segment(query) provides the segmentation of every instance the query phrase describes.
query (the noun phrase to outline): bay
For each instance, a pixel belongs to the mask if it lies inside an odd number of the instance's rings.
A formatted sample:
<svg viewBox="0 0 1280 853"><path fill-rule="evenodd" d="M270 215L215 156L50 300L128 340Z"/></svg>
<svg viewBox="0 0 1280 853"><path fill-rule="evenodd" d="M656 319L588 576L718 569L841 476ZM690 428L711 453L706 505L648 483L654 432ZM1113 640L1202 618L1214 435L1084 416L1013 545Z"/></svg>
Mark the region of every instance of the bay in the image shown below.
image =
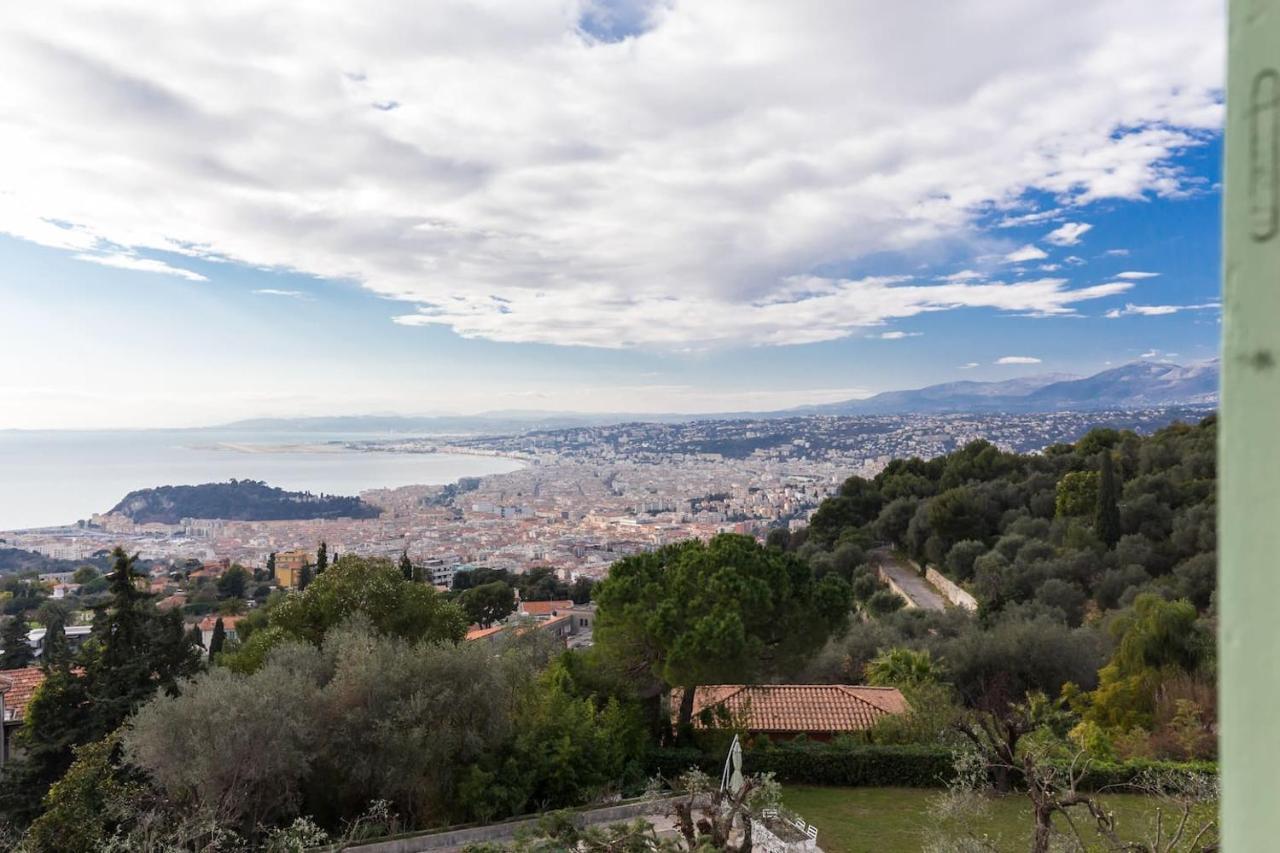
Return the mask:
<svg viewBox="0 0 1280 853"><path fill-rule="evenodd" d="M407 437L402 435L334 434L224 430L141 430L133 431L0 431L0 530L63 525L109 510L130 491L164 485L187 485L249 478L288 490L355 496L367 489L452 483L460 478L505 473L522 467L519 461L496 457L435 453L366 452L343 449L339 442Z"/></svg>

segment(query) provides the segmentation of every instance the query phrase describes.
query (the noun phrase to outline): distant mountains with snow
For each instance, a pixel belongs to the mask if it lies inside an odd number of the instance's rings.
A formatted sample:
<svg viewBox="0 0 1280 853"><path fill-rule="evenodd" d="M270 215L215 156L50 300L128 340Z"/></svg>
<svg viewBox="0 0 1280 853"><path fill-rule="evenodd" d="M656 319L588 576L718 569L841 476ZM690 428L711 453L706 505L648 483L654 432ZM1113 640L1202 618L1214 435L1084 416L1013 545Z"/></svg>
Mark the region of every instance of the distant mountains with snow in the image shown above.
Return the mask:
<svg viewBox="0 0 1280 853"><path fill-rule="evenodd" d="M1138 361L1086 377L1050 374L993 382L965 381L946 383L913 390L884 392L868 398L794 409L793 414L846 415L954 413L965 412L1006 412L1027 413L1047 411L1145 408L1172 405L1215 405L1218 401L1219 363L1217 359L1187 366L1151 361Z"/></svg>
<svg viewBox="0 0 1280 853"><path fill-rule="evenodd" d="M225 428L322 433L381 433L404 434L516 433L628 422L681 422L722 419L799 417L809 415L866 415L1075 411L1133 409L1183 405L1217 405L1220 366L1217 359L1185 366L1156 361L1138 361L1085 377L1052 373L1000 381L958 381L909 390L883 392L868 398L768 412L740 412L698 415L621 413L603 414L533 411L489 412L471 416L457 415L414 417L391 415L351 416L251 420L227 424Z"/></svg>

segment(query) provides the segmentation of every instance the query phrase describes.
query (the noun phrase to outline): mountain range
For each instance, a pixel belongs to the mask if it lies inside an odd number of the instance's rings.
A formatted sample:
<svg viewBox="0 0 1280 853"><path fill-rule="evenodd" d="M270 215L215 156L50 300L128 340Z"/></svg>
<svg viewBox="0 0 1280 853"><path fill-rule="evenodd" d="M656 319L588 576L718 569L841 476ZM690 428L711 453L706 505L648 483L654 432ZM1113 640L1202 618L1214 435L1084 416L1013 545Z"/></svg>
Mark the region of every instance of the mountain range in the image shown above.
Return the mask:
<svg viewBox="0 0 1280 853"><path fill-rule="evenodd" d="M868 398L800 408L792 413L833 415L984 412L1026 413L1071 410L1126 409L1173 405L1215 405L1218 399L1219 363L1217 359L1186 366L1150 361L1137 361L1086 377L1058 374L1047 374L994 382L964 381L940 384L914 390L884 392Z"/></svg>
<svg viewBox="0 0 1280 853"><path fill-rule="evenodd" d="M1217 405L1220 363L1215 359L1186 366L1154 361L1137 361L1086 377L1052 373L995 381L956 381L917 389L882 392L871 397L777 411L698 414L613 413L609 414L533 411L489 412L471 416L453 415L414 417L387 415L253 419L227 424L222 428L321 433L413 433L452 434L477 432L508 433L630 422L681 422L722 419L857 415L970 413L1026 413L1073 410L1132 409L1174 405Z"/></svg>

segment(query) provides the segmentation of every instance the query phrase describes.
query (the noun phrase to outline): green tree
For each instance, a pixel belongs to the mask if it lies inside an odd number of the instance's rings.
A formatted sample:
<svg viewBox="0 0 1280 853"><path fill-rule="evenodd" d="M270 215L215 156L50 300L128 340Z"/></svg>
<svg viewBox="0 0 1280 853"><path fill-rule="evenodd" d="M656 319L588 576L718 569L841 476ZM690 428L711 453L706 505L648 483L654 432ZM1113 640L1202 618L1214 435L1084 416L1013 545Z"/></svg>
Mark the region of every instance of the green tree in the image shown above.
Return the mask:
<svg viewBox="0 0 1280 853"><path fill-rule="evenodd" d="M313 577L313 570L310 564L304 564L299 573L297 587L299 591L305 591L311 584Z"/></svg>
<svg viewBox="0 0 1280 853"><path fill-rule="evenodd" d="M267 581L274 582L276 565L276 552L270 552L266 561L266 571L268 575Z"/></svg>
<svg viewBox="0 0 1280 853"><path fill-rule="evenodd" d="M845 626L852 600L848 584L833 574L816 583L809 565L792 554L765 547L746 536L722 534L708 542L688 541L619 560L595 590L598 609L595 638L603 653L637 676L649 675L651 695L674 686L685 688L677 722L682 728L690 722L695 688L701 684L744 681L764 672L783 670L823 645L829 635Z"/></svg>
<svg viewBox="0 0 1280 853"><path fill-rule="evenodd" d="M136 560L117 548L113 551L108 601L98 607L92 633L69 667L52 667L29 704L19 739L26 752L11 773L6 767L5 791L0 796L0 805L10 817L24 823L35 816L44 793L71 765L74 747L100 739L117 728L137 707L158 690L175 693L178 681L199 671L202 659L185 632L179 612L157 612L149 597L138 589L141 577L134 569Z"/></svg>
<svg viewBox="0 0 1280 853"><path fill-rule="evenodd" d="M216 619L209 643L208 652L211 660L216 660L217 656L223 651L226 639L226 633L223 619L220 617Z"/></svg>
<svg viewBox="0 0 1280 853"><path fill-rule="evenodd" d="M896 647L882 652L866 665L864 673L868 684L875 686L898 687L916 686L938 681L942 676L944 669L939 662L934 660L928 650L915 650L903 647Z"/></svg>
<svg viewBox="0 0 1280 853"><path fill-rule="evenodd" d="M449 602L431 586L406 582L395 564L385 559L367 559L346 554L298 595L287 596L270 613L270 624L281 629L284 635L318 645L328 630L358 613L363 614L378 632L407 639L457 643L465 636L467 621L460 607Z"/></svg>
<svg viewBox="0 0 1280 853"><path fill-rule="evenodd" d="M399 561L399 568L403 577L407 581L411 581L415 580L414 569L412 562L408 556L407 549L403 551Z"/></svg>
<svg viewBox="0 0 1280 853"><path fill-rule="evenodd" d="M458 602L471 622L485 628L505 618L516 609L516 604L514 590L506 584L498 581L468 589L459 596Z"/></svg>
<svg viewBox="0 0 1280 853"><path fill-rule="evenodd" d="M217 586L219 595L225 598L244 598L249 578L249 574L244 568L237 564L230 567L218 581Z"/></svg>
<svg viewBox="0 0 1280 853"><path fill-rule="evenodd" d="M70 616L69 610L59 602L48 601L40 607L39 616L46 629L40 665L47 671L54 667L66 667L70 665L72 654L65 630L66 624Z"/></svg>
<svg viewBox="0 0 1280 853"><path fill-rule="evenodd" d="M1197 673L1210 662L1213 650L1212 636L1198 620L1195 606L1186 600L1167 601L1158 595L1146 592L1136 598L1132 608L1113 621L1111 631L1119 640L1111 659L1098 673L1099 686L1086 700L1086 719L1106 729L1128 730L1135 726L1150 729L1160 682L1171 675Z"/></svg>
<svg viewBox="0 0 1280 853"><path fill-rule="evenodd" d="M1057 487L1055 505L1055 514L1059 517L1068 517L1089 516L1094 514L1098 505L1099 479L1097 472L1087 471L1074 471L1066 474L1060 479Z"/></svg>
<svg viewBox="0 0 1280 853"><path fill-rule="evenodd" d="M322 540L318 548L315 570L315 574L318 575L322 573L328 568L329 562L327 543Z"/></svg>
<svg viewBox="0 0 1280 853"><path fill-rule="evenodd" d="M94 566L86 565L78 568L75 572L72 578L73 582L77 584L84 585L89 583L99 577L99 572Z"/></svg>
<svg viewBox="0 0 1280 853"><path fill-rule="evenodd" d="M1121 536L1121 522L1118 501L1119 487L1113 467L1112 457L1110 451L1104 451L1101 456L1095 524L1095 530L1100 540L1110 548L1114 546Z"/></svg>
<svg viewBox="0 0 1280 853"><path fill-rule="evenodd" d="M34 660L34 654L27 640L28 629L24 614L18 614L6 620L3 629L0 633L0 641L3 645L3 653L0 653L0 670L9 670L22 668L30 666Z"/></svg>

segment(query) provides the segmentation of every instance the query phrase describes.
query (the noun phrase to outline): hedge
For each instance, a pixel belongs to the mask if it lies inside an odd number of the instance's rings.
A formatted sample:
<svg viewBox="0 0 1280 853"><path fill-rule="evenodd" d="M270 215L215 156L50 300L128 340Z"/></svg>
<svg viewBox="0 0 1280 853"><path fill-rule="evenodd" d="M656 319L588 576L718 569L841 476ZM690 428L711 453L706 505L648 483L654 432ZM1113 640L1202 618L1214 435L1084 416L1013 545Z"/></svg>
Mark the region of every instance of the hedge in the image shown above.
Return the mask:
<svg viewBox="0 0 1280 853"><path fill-rule="evenodd" d="M943 787L954 777L954 755L948 748L929 746L847 745L807 742L789 743L744 750L744 772L772 772L780 782L848 787ZM1124 763L1090 762L1079 784L1080 789L1092 791L1133 785L1148 771L1196 772L1217 775L1217 765L1212 762L1175 762L1144 760L1132 760ZM723 767L725 756L691 748L665 748L656 750L650 755L649 772L672 780L692 765L717 778Z"/></svg>
<svg viewBox="0 0 1280 853"><path fill-rule="evenodd" d="M1080 790L1093 791L1115 788L1123 789L1141 781L1145 773L1165 771L1185 773L1192 772L1214 776L1218 775L1218 765L1214 762L1200 761L1182 762L1141 759L1134 759L1124 762L1089 762L1078 785Z"/></svg>
<svg viewBox="0 0 1280 853"><path fill-rule="evenodd" d="M817 743L789 744L744 750L743 770L748 773L772 772L780 782L851 787L937 787L944 786L954 775L953 753L945 748L926 746L838 745ZM651 771L672 779L691 766L696 766L712 775L718 775L723 768L724 756L709 754L696 749L659 749L652 754Z"/></svg>

